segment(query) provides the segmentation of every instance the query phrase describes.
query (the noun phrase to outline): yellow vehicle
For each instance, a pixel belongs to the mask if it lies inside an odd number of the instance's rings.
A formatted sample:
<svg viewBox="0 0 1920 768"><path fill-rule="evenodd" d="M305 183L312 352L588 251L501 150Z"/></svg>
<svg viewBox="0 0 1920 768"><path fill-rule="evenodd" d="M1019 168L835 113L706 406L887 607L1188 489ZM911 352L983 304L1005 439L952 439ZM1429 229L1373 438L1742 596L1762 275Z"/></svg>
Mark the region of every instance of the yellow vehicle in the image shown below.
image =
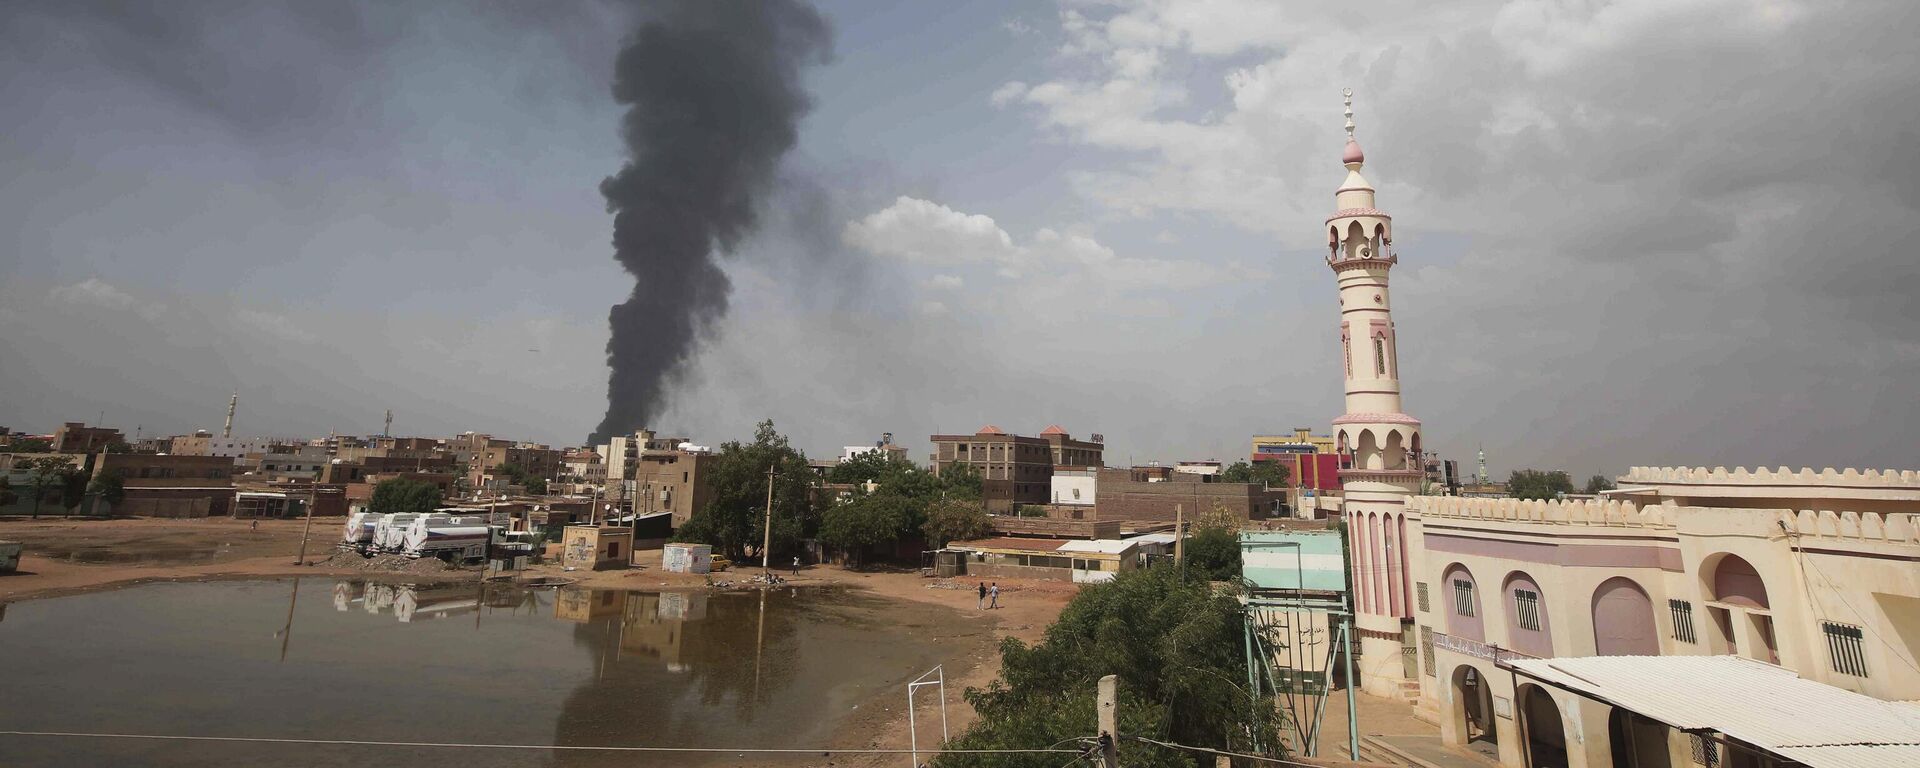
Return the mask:
<svg viewBox="0 0 1920 768"><path fill-rule="evenodd" d="M727 570L731 565L731 561L724 557L715 555L710 559L710 572L719 572Z"/></svg>

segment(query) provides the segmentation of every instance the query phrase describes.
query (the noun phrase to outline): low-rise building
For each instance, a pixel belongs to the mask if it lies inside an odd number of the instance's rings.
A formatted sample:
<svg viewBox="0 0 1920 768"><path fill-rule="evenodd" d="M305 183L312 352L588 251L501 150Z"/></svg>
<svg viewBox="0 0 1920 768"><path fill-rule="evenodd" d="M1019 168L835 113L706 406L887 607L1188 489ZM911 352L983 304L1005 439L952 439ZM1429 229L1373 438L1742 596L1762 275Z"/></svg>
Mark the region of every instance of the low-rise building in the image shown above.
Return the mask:
<svg viewBox="0 0 1920 768"><path fill-rule="evenodd" d="M1050 426L1037 437L1014 435L988 424L973 435L933 435L929 437L935 448L930 460L936 474L956 465L968 465L981 475L983 497L991 513L1008 513L1022 505L1042 505L1051 500L1054 466L1103 467L1102 444L1097 435L1090 441L1075 440L1058 425Z"/></svg>
<svg viewBox="0 0 1920 768"><path fill-rule="evenodd" d="M1554 668L1579 676L1574 657L1742 657L1808 681L1891 702L1920 697L1920 473L1633 468L1608 499L1573 502L1414 496L1397 531L1372 516L1348 522L1357 541L1383 536L1401 543L1407 564L1365 562L1366 547L1356 547L1354 597L1363 612L1404 615L1407 678L1419 682L1419 705L1442 723L1443 736L1452 743L1491 742L1505 765L1606 766L1637 758L1642 765L1791 758L1711 708L1712 674L1692 683L1703 692L1692 707L1661 664L1594 666L1586 684L1559 678ZM1646 698L1629 705L1634 690L1664 690L1675 706L1657 706ZM1401 659L1361 659L1377 675ZM1718 674L1750 676L1716 661ZM1793 686L1769 682L1784 694Z"/></svg>
<svg viewBox="0 0 1920 768"><path fill-rule="evenodd" d="M124 443L123 434L117 429L102 427L88 427L82 422L66 422L53 433L50 450L57 453L93 454L104 451L112 446Z"/></svg>
<svg viewBox="0 0 1920 768"><path fill-rule="evenodd" d="M1003 537L950 544L946 550L963 553L964 574L969 578L985 579L1008 578L1033 578L1091 583L1111 580L1119 573L1136 569L1138 565L1138 544L1122 540L1065 540Z"/></svg>
<svg viewBox="0 0 1920 768"><path fill-rule="evenodd" d="M168 455L101 453L95 458L94 477L118 475L124 490L124 499L112 508L113 514L153 517L193 517L224 516L230 514L234 496L233 476L235 469L232 458L220 456Z"/></svg>

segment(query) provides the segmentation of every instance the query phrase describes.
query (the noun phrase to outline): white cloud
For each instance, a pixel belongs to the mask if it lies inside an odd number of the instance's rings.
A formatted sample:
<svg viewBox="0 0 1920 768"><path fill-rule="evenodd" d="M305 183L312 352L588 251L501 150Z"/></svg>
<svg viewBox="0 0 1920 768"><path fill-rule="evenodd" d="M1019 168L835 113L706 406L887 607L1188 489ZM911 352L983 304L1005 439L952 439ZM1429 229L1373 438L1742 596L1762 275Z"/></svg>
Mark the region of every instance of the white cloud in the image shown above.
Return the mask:
<svg viewBox="0 0 1920 768"><path fill-rule="evenodd" d="M156 320L165 312L161 304L142 304L133 296L113 285L97 278L88 278L78 283L53 288L48 291L49 297L57 303L101 308L118 311L131 311L150 321Z"/></svg>
<svg viewBox="0 0 1920 768"><path fill-rule="evenodd" d="M848 244L878 256L935 266L984 265L996 276L1008 280L1026 279L1026 285L1083 294L1088 290L1108 293L1195 289L1219 284L1233 277L1228 271L1208 262L1122 256L1089 235L1042 227L1026 243L1019 243L989 216L961 212L934 202L902 196L890 206L849 223L842 234ZM930 287L959 288L963 280L943 272L924 281Z"/></svg>
<svg viewBox="0 0 1920 768"><path fill-rule="evenodd" d="M948 290L956 290L964 286L964 281L961 277L947 274L937 274L923 281L922 285L926 288Z"/></svg>
<svg viewBox="0 0 1920 768"><path fill-rule="evenodd" d="M1025 82L1013 81L1004 84L998 88L990 95L989 100L993 106L1002 107L1021 99L1027 95L1029 88Z"/></svg>
<svg viewBox="0 0 1920 768"><path fill-rule="evenodd" d="M279 340L300 343L308 343L316 340L316 336L285 315L261 310L241 308L235 311L234 317L241 328L257 332Z"/></svg>

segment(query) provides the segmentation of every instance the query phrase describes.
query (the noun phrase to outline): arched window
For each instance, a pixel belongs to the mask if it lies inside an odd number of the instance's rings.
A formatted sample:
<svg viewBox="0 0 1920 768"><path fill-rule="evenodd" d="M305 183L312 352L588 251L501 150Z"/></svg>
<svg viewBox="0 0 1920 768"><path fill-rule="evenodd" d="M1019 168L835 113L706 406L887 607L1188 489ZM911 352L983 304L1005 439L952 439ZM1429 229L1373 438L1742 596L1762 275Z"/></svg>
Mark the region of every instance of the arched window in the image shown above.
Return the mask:
<svg viewBox="0 0 1920 768"><path fill-rule="evenodd" d="M1624 577L1615 577L1601 582L1592 599L1592 621L1595 637L1595 654L1600 656L1621 655L1659 655L1660 649L1650 597L1636 582Z"/></svg>
<svg viewBox="0 0 1920 768"><path fill-rule="evenodd" d="M1373 340L1376 366L1376 375L1382 377L1386 376L1386 362L1384 341L1380 336L1375 336Z"/></svg>

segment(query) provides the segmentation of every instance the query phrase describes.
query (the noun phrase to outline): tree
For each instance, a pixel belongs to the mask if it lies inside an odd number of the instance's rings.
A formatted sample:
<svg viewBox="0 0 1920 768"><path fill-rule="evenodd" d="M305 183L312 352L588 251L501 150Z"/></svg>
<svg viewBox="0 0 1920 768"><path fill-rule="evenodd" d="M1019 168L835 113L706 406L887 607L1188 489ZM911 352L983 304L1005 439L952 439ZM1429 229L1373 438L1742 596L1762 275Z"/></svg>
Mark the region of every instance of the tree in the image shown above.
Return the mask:
<svg viewBox="0 0 1920 768"><path fill-rule="evenodd" d="M977 469L970 464L955 463L949 465L941 472L939 477L943 484L946 498L966 500L979 500L982 495L982 478Z"/></svg>
<svg viewBox="0 0 1920 768"><path fill-rule="evenodd" d="M1508 492L1512 498L1543 500L1558 498L1561 494L1573 492L1573 486L1567 474L1563 471L1544 471L1529 469L1513 471L1508 482Z"/></svg>
<svg viewBox="0 0 1920 768"><path fill-rule="evenodd" d="M1231 483L1248 483L1263 484L1267 486L1286 486L1290 474L1288 468L1277 461L1265 461L1257 462L1237 461L1223 470L1219 476L1220 481Z"/></svg>
<svg viewBox="0 0 1920 768"><path fill-rule="evenodd" d="M434 484L406 478L392 478L376 484L370 503L370 511L383 514L409 513L414 514L427 514L439 507L442 501L440 489Z"/></svg>
<svg viewBox="0 0 1920 768"><path fill-rule="evenodd" d="M944 547L953 541L975 539L987 535L991 530L991 518L976 500L964 500L948 498L936 501L928 505L921 528L929 546L935 548Z"/></svg>
<svg viewBox="0 0 1920 768"><path fill-rule="evenodd" d="M1144 735L1184 745L1252 753L1254 738L1277 758L1280 716L1270 696L1250 696L1244 687L1247 676L1241 608L1234 595L1166 566L1121 573L1111 582L1086 586L1066 607L1038 645L1028 646L1013 637L1002 641L1002 674L984 689L969 689L965 694L980 719L950 744L954 749L999 749L1044 748L1096 733L1095 688L1101 675L1118 674L1118 727L1121 732ZM1059 754L963 754L947 751L934 760L940 768L1007 767L1058 768ZM1191 754L1133 742L1119 744L1121 763L1130 766L1193 766Z"/></svg>
<svg viewBox="0 0 1920 768"><path fill-rule="evenodd" d="M16 437L5 447L8 452L19 454L40 453L52 453L52 446L51 441L43 438L32 438Z"/></svg>
<svg viewBox="0 0 1920 768"><path fill-rule="evenodd" d="M511 484L523 486L528 494L543 495L547 492L548 480L537 475L525 467L514 463L503 463L493 468L492 472L496 474L504 474L509 476Z"/></svg>
<svg viewBox="0 0 1920 768"><path fill-rule="evenodd" d="M887 490L860 496L847 503L834 506L823 514L818 537L825 543L845 551L856 566L864 564L870 549L891 544L913 529L918 510L925 507L907 496Z"/></svg>
<svg viewBox="0 0 1920 768"><path fill-rule="evenodd" d="M87 492L96 496L99 500L107 503L110 515L112 509L119 506L126 497L122 470L112 470L99 473L88 486Z"/></svg>
<svg viewBox="0 0 1920 768"><path fill-rule="evenodd" d="M715 550L737 560L744 559L749 546L758 549L763 541L768 469L774 467L772 550L777 553L797 550L800 540L814 533L820 523L811 504L815 478L803 453L791 447L787 438L776 431L770 418L758 424L753 443L732 441L722 445L705 473L711 480L709 501L675 532L675 541L709 543Z"/></svg>
<svg viewBox="0 0 1920 768"><path fill-rule="evenodd" d="M49 489L62 485L65 481L66 473L74 470L68 457L59 455L36 457L27 462L29 484L33 489L33 497L34 505L31 515L35 520L41 503Z"/></svg>
<svg viewBox="0 0 1920 768"><path fill-rule="evenodd" d="M4 475L0 475L0 507L4 507L12 505L17 499L17 494L12 491L10 481Z"/></svg>
<svg viewBox="0 0 1920 768"><path fill-rule="evenodd" d="M60 475L61 503L67 516L71 516L84 499L88 484L89 477L86 472L77 467L70 467Z"/></svg>
<svg viewBox="0 0 1920 768"><path fill-rule="evenodd" d="M1213 581L1231 581L1236 583L1240 580L1242 565L1240 544L1237 536L1232 530L1221 527L1208 526L1199 528L1184 545L1184 553L1189 571Z"/></svg>
<svg viewBox="0 0 1920 768"><path fill-rule="evenodd" d="M1585 493L1590 495L1599 493L1603 491L1614 490L1616 486L1613 481L1603 475L1596 474L1590 477L1587 482L1585 488Z"/></svg>
<svg viewBox="0 0 1920 768"><path fill-rule="evenodd" d="M838 484L860 484L879 477L889 471L889 465L901 460L884 451L875 450L859 453L833 466L826 474L826 482Z"/></svg>

